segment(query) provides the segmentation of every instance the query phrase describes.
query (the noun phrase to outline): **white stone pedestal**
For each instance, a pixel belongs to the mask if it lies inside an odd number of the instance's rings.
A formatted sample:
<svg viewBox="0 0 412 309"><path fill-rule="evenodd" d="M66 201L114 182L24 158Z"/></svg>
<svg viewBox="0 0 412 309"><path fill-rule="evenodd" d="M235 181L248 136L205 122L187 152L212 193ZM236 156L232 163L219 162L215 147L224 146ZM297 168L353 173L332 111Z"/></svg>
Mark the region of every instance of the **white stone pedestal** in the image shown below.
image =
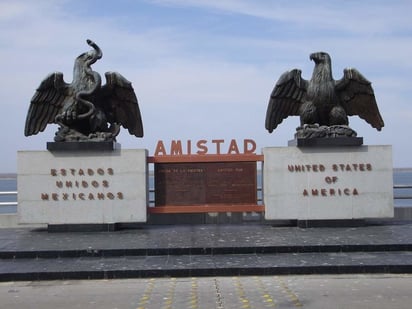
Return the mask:
<svg viewBox="0 0 412 309"><path fill-rule="evenodd" d="M264 148L263 189L265 209L265 218L269 220L284 219L311 220L378 218L393 217L394 212L393 203L393 183L392 150L391 146L349 146L345 147L278 147Z"/></svg>
<svg viewBox="0 0 412 309"><path fill-rule="evenodd" d="M18 151L18 214L20 223L72 224L107 224L127 222L146 222L147 216L148 193L147 150L140 149L134 150L123 150L119 149L112 151Z"/></svg>

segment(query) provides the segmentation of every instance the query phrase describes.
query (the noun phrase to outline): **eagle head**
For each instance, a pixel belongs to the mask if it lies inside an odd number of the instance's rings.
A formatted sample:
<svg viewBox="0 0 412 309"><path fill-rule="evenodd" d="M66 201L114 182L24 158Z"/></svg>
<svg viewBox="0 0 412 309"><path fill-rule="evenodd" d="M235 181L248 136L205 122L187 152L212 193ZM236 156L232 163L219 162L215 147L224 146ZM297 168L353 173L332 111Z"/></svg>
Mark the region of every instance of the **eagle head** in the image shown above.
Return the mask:
<svg viewBox="0 0 412 309"><path fill-rule="evenodd" d="M331 64L331 59L328 53L324 52L315 52L310 55L310 60L312 60L316 63L314 64L327 63Z"/></svg>

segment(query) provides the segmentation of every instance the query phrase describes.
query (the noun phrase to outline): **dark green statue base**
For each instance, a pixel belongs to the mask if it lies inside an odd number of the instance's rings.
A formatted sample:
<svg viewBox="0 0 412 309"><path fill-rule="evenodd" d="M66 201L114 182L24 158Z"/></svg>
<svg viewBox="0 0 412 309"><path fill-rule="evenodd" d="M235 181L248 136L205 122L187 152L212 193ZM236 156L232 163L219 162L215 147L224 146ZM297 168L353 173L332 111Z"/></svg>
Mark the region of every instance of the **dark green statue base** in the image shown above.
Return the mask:
<svg viewBox="0 0 412 309"><path fill-rule="evenodd" d="M90 142L85 142L47 142L47 150L52 151L112 151L121 148L120 144L113 141Z"/></svg>
<svg viewBox="0 0 412 309"><path fill-rule="evenodd" d="M347 146L361 146L363 143L363 137L336 137L334 138L297 138L293 140L288 141L288 146L307 147L324 147Z"/></svg>

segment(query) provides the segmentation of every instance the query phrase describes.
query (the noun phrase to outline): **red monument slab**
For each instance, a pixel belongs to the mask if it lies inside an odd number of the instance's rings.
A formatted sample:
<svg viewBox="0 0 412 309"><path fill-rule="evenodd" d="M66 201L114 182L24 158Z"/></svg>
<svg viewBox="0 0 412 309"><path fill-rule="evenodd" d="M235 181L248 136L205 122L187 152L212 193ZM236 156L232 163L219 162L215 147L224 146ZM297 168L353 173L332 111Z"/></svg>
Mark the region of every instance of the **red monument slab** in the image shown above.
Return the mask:
<svg viewBox="0 0 412 309"><path fill-rule="evenodd" d="M194 205L217 204L256 204L257 200L256 185L256 162L194 162L190 163L155 163L155 206L176 205Z"/></svg>

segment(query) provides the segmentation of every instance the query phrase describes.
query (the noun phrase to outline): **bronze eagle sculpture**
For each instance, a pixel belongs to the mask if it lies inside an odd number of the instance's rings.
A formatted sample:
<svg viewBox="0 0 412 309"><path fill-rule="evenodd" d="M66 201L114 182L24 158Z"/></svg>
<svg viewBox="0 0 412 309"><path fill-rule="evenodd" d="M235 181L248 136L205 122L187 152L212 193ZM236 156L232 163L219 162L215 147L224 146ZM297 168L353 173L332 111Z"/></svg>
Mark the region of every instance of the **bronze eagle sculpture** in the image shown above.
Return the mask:
<svg viewBox="0 0 412 309"><path fill-rule="evenodd" d="M134 90L130 82L120 74L116 72L105 72L106 84L102 87L100 74L92 70L91 65L102 58L102 50L92 41L87 39L87 44L93 49L78 56L75 60L72 83L66 83L63 79L63 73L55 72L48 75L41 83L31 100L25 124L25 136L34 135L45 130L48 124L55 123L60 125L54 139L57 142L76 141L115 141L122 125L130 134L139 137L143 137L143 128L140 110Z"/></svg>
<svg viewBox="0 0 412 309"><path fill-rule="evenodd" d="M348 116L357 115L379 131L385 125L379 112L371 84L360 72L353 68L345 68L343 79L333 80L330 56L324 52L317 52L310 55L310 60L314 61L315 65L311 79L307 81L301 77L301 70L295 69L283 73L277 82L271 94L266 114L265 127L271 133L287 116L300 116L300 126L297 131L302 130L307 127L316 127L339 128L346 127L350 130L342 135L356 136L356 132L349 128ZM309 136L304 137L325 137L321 135Z"/></svg>

